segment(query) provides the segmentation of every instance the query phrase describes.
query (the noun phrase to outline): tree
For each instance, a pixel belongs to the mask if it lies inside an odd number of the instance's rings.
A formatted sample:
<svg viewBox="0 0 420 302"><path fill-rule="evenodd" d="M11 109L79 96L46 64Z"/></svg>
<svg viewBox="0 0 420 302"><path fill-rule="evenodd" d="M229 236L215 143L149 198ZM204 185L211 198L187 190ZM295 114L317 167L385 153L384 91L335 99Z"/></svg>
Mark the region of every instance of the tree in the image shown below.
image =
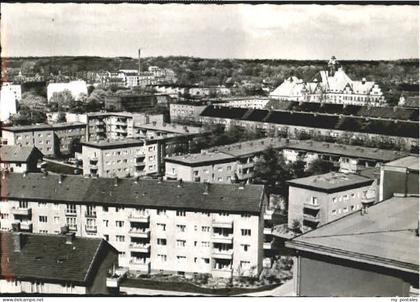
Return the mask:
<svg viewBox="0 0 420 302"><path fill-rule="evenodd" d="M302 233L301 228L301 224L299 220L295 219L292 222L291 226L291 230L296 233Z"/></svg>
<svg viewBox="0 0 420 302"><path fill-rule="evenodd" d="M316 159L310 163L307 172L311 175L315 175L324 174L336 170L333 163L332 162L320 159Z"/></svg>
<svg viewBox="0 0 420 302"><path fill-rule="evenodd" d="M70 91L66 89L64 91L60 92L54 92L50 100L50 102L57 103L60 110L62 108L65 109L66 109L70 107L71 103L75 102L75 100Z"/></svg>
<svg viewBox="0 0 420 302"><path fill-rule="evenodd" d="M57 122L59 122L57 123L66 122L66 117L65 113L60 111L59 113L58 111Z"/></svg>
<svg viewBox="0 0 420 302"><path fill-rule="evenodd" d="M305 171L305 162L301 160L298 160L294 162L289 165L292 177L293 178L301 178L307 176L307 174Z"/></svg>
<svg viewBox="0 0 420 302"><path fill-rule="evenodd" d="M283 156L280 154L270 146L262 152L262 158L255 163L254 170L254 183L264 184L266 185L267 193L272 194L270 193L278 194L284 197L287 196L288 186L286 182L287 180L291 179L291 174L287 166L284 161Z"/></svg>

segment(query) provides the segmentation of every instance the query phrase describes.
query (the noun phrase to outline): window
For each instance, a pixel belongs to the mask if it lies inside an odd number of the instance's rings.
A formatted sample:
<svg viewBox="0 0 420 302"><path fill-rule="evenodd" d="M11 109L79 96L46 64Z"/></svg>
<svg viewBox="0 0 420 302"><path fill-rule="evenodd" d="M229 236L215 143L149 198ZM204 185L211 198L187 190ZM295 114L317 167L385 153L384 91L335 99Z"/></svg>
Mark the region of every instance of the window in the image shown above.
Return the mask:
<svg viewBox="0 0 420 302"><path fill-rule="evenodd" d="M28 208L28 202L26 201L19 201L19 207L22 208Z"/></svg>
<svg viewBox="0 0 420 302"><path fill-rule="evenodd" d="M353 205L351 205L350 208L351 211L354 211L355 210L355 206Z"/></svg>
<svg viewBox="0 0 420 302"><path fill-rule="evenodd" d="M210 232L210 227L208 226L202 226L202 232Z"/></svg>
<svg viewBox="0 0 420 302"><path fill-rule="evenodd" d="M250 261L240 261L240 267L244 269L249 269L250 267Z"/></svg>
<svg viewBox="0 0 420 302"><path fill-rule="evenodd" d="M251 236L251 229L241 229L241 232L242 236Z"/></svg>
<svg viewBox="0 0 420 302"><path fill-rule="evenodd" d="M343 208L343 213L347 213L348 211L348 207L344 207L346 208Z"/></svg>
<svg viewBox="0 0 420 302"><path fill-rule="evenodd" d="M96 216L96 207L94 206L87 206L86 213L86 215L91 216Z"/></svg>
<svg viewBox="0 0 420 302"><path fill-rule="evenodd" d="M197 241L194 241L194 245L196 248L197 244Z"/></svg>
<svg viewBox="0 0 420 302"><path fill-rule="evenodd" d="M42 233L47 234L49 232L46 230L39 230L39 233Z"/></svg>
<svg viewBox="0 0 420 302"><path fill-rule="evenodd" d="M177 256L177 260L180 261L185 261L186 260L186 256Z"/></svg>
<svg viewBox="0 0 420 302"><path fill-rule="evenodd" d="M125 240L125 236L121 235L116 235L116 241L119 242L124 242Z"/></svg>
<svg viewBox="0 0 420 302"><path fill-rule="evenodd" d="M218 177L218 181L221 182L223 181L223 178L222 177Z"/></svg>
<svg viewBox="0 0 420 302"><path fill-rule="evenodd" d="M162 209L158 209L157 211L157 215L166 215L166 210Z"/></svg>
<svg viewBox="0 0 420 302"><path fill-rule="evenodd" d="M208 258L202 258L202 260L205 264L209 264L210 263L210 259Z"/></svg>
<svg viewBox="0 0 420 302"><path fill-rule="evenodd" d="M337 197L333 197L332 199L333 203L337 203Z"/></svg>
<svg viewBox="0 0 420 302"><path fill-rule="evenodd" d="M163 254L157 254L157 256L158 260L162 262L166 262L167 260L167 255Z"/></svg>
<svg viewBox="0 0 420 302"><path fill-rule="evenodd" d="M318 204L318 200L317 197L311 197L311 202L313 205L317 205Z"/></svg>
<svg viewBox="0 0 420 302"><path fill-rule="evenodd" d="M184 210L177 210L176 212L176 216L186 216L186 211Z"/></svg>
<svg viewBox="0 0 420 302"><path fill-rule="evenodd" d="M108 241L109 241L109 235L105 234L103 235L105 240Z"/></svg>
<svg viewBox="0 0 420 302"><path fill-rule="evenodd" d="M166 231L166 224L161 223L157 223L157 229L161 231Z"/></svg>
<svg viewBox="0 0 420 302"><path fill-rule="evenodd" d="M72 204L67 204L66 207L66 212L70 214L76 214L76 205Z"/></svg>
<svg viewBox="0 0 420 302"><path fill-rule="evenodd" d="M202 241L201 244L202 247L210 247L210 242L206 241Z"/></svg>
<svg viewBox="0 0 420 302"><path fill-rule="evenodd" d="M335 209L333 210L332 211L332 215L336 215L337 211Z"/></svg>
<svg viewBox="0 0 420 302"><path fill-rule="evenodd" d="M109 220L103 220L103 225L106 227L110 226L109 225Z"/></svg>
<svg viewBox="0 0 420 302"><path fill-rule="evenodd" d="M157 245L159 245L166 246L167 244L167 240L163 238L157 238Z"/></svg>
<svg viewBox="0 0 420 302"><path fill-rule="evenodd" d="M59 216L54 216L53 220L55 224L56 223L59 223L60 221L60 220Z"/></svg>
<svg viewBox="0 0 420 302"><path fill-rule="evenodd" d="M176 242L176 246L179 247L185 247L186 245L186 240L177 240Z"/></svg>
<svg viewBox="0 0 420 302"><path fill-rule="evenodd" d="M227 171L231 171L231 166L227 166Z"/></svg>
<svg viewBox="0 0 420 302"><path fill-rule="evenodd" d="M74 217L66 217L66 224L71 228L76 228L76 218Z"/></svg>
<svg viewBox="0 0 420 302"><path fill-rule="evenodd" d="M123 257L124 258L126 254L124 251L120 251L122 252L118 252L119 256L119 257Z"/></svg>
<svg viewBox="0 0 420 302"><path fill-rule="evenodd" d="M119 227L120 228L124 226L124 221L116 221L116 227Z"/></svg>
<svg viewBox="0 0 420 302"><path fill-rule="evenodd" d="M249 214L241 214L242 219L243 218L248 218L252 216Z"/></svg>
<svg viewBox="0 0 420 302"><path fill-rule="evenodd" d="M39 216L39 222L43 223L47 223L47 216Z"/></svg>
<svg viewBox="0 0 420 302"><path fill-rule="evenodd" d="M347 201L349 198L349 196L347 194L343 196L343 201Z"/></svg>
<svg viewBox="0 0 420 302"><path fill-rule="evenodd" d="M186 230L186 225L176 225L177 231L180 232L185 232Z"/></svg>
<svg viewBox="0 0 420 302"><path fill-rule="evenodd" d="M40 207L45 207L43 208L47 207L47 203L45 202L39 202L38 205Z"/></svg>
<svg viewBox="0 0 420 302"><path fill-rule="evenodd" d="M241 244L242 247L245 252L249 250L250 245L248 244Z"/></svg>

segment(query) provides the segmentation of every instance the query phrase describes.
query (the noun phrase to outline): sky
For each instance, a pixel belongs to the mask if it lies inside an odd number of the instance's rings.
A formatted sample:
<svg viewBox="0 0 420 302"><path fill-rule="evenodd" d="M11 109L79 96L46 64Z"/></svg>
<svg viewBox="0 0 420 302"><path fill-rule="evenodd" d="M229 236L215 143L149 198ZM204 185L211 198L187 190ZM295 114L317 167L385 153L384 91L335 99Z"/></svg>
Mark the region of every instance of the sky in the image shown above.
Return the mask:
<svg viewBox="0 0 420 302"><path fill-rule="evenodd" d="M268 5L232 4L228 5L144 4L23 4L1 3L1 33L2 57L13 56L77 56L82 55L111 57L120 56L136 57L138 48L142 48L142 56L162 56L177 55L210 58L308 59L327 59L334 55L339 59L366 59L370 60L412 58L418 58L419 50L419 29L418 6L346 5Z"/></svg>

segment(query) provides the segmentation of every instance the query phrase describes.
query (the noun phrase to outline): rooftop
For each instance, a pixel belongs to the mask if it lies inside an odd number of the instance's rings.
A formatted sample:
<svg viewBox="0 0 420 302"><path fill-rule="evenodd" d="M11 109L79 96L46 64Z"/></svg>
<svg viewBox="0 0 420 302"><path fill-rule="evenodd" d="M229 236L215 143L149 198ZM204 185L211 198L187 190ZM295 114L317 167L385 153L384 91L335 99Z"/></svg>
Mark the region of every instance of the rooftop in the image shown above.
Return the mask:
<svg viewBox="0 0 420 302"><path fill-rule="evenodd" d="M29 158L33 152L37 152L40 156L41 158L43 155L36 147L30 146L8 145L2 145L4 146L0 146L0 162L27 162Z"/></svg>
<svg viewBox="0 0 420 302"><path fill-rule="evenodd" d="M33 125L24 125L18 126L2 127L2 130L5 131L18 132L22 132L36 130L53 130L52 126L47 124L37 124Z"/></svg>
<svg viewBox="0 0 420 302"><path fill-rule="evenodd" d="M206 185L201 183L183 183L180 187L178 182L162 181L147 179L141 179L137 181L133 179L117 179L117 186L114 178L87 178L80 176L64 176L60 185L58 175L49 174L45 177L37 173L30 173L26 175L14 173L8 173L6 178L0 181L7 182L7 186L1 186L1 198L21 200L19 199L50 201L72 203L85 203L101 205L143 207L173 209L181 209L197 211L214 211L259 213L264 189L263 185L212 184L208 184L208 194L203 194Z"/></svg>
<svg viewBox="0 0 420 302"><path fill-rule="evenodd" d="M128 147L141 146L145 144L144 140L129 138L124 138L126 139L114 140L108 140L110 139L104 140L92 141L86 142L82 142L82 145L85 146L100 148L106 149L113 148L124 147Z"/></svg>
<svg viewBox="0 0 420 302"><path fill-rule="evenodd" d="M152 130L167 132L169 132L179 134L195 134L200 133L201 129L201 127L188 126L179 124L171 123L154 123L156 124L150 123L145 124L141 123L135 123L134 127L137 128Z"/></svg>
<svg viewBox="0 0 420 302"><path fill-rule="evenodd" d="M394 268L401 270L418 273L419 269L419 238L415 234L415 230L418 226L418 220L419 204L418 197L393 197L369 208L368 214L362 216L359 211L329 223L295 238L285 245L298 250L341 258L350 259L354 261L367 263Z"/></svg>
<svg viewBox="0 0 420 302"><path fill-rule="evenodd" d="M171 156L164 159L168 162L179 163L190 166L201 165L211 164L215 162L232 162L236 160L233 156L223 153L215 151L216 152L206 152L176 156Z"/></svg>
<svg viewBox="0 0 420 302"><path fill-rule="evenodd" d="M70 282L86 284L91 281L93 270L93 263L99 255L100 250L107 248L114 249L107 243L103 239L75 237L71 244L66 244L66 236L62 235L50 235L30 233L21 233L21 252L15 251L15 246L14 237L19 233L0 232L0 240L2 244L1 255L1 277L6 278L49 280L53 283L62 282Z"/></svg>
<svg viewBox="0 0 420 302"><path fill-rule="evenodd" d="M290 180L287 182L291 185L298 187L308 188L313 190L327 192L332 192L346 189L356 187L367 186L371 184L373 180L365 177L354 174L348 174L333 172L329 172L329 173Z"/></svg>
<svg viewBox="0 0 420 302"><path fill-rule="evenodd" d="M419 157L417 156L407 156L394 161L388 162L390 163L385 164L385 166L392 166L397 167L410 168L408 169L419 171Z"/></svg>
<svg viewBox="0 0 420 302"><path fill-rule="evenodd" d="M314 152L334 154L343 156L347 156L353 158L359 158L377 160L383 161L385 162L394 160L408 155L409 153L406 152L389 150L376 148L372 148L360 146L348 145L333 143L320 142L320 141L307 140L303 141L295 140L290 143L287 147L287 149L293 149L310 151Z"/></svg>

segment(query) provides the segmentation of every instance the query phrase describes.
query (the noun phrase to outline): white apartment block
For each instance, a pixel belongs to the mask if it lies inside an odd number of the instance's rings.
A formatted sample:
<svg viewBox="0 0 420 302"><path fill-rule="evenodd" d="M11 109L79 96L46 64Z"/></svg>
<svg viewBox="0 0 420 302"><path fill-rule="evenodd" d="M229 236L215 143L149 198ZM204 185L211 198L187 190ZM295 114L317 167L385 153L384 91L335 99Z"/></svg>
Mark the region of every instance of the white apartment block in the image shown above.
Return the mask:
<svg viewBox="0 0 420 302"><path fill-rule="evenodd" d="M198 119L200 115L204 110L206 108L207 104L206 102L181 102L177 103L170 103L169 107L170 113L170 118L171 122L187 120L193 121Z"/></svg>
<svg viewBox="0 0 420 302"><path fill-rule="evenodd" d="M54 94L54 93L58 93L62 92L66 90L70 91L73 98L77 100L78 99L83 95L87 95L88 91L87 90L87 85L85 81L81 80L76 80L78 81L71 81L67 83L52 83L48 84L47 89L47 99L49 102Z"/></svg>
<svg viewBox="0 0 420 302"><path fill-rule="evenodd" d="M4 121L8 120L10 116L17 113L17 105L21 98L21 85L15 85L8 83L3 83L1 87L0 94L0 121Z"/></svg>
<svg viewBox="0 0 420 302"><path fill-rule="evenodd" d="M218 103L219 106L234 107L239 108L260 109L264 109L268 103L269 102L269 98L265 97L248 97L246 98L242 98L236 99L238 98L232 99L226 99L225 102Z"/></svg>
<svg viewBox="0 0 420 302"><path fill-rule="evenodd" d="M85 178L78 176L72 176L25 174L21 175L10 173L2 176L2 182L8 182L7 194L3 191L2 198L8 202L1 202L0 215L1 230L11 230L13 223L18 223L22 231L53 234L60 232L61 227L66 226L78 236L103 238L119 251L119 265L125 267L134 272L149 273L163 272L190 275L201 273L210 274L215 277L228 277L242 275L258 275L262 268L264 248L271 248L271 242L264 243L264 215L267 208L267 202L262 185L249 185L245 186L168 182L156 180L144 180L97 178Z"/></svg>
<svg viewBox="0 0 420 302"><path fill-rule="evenodd" d="M159 147L157 141L151 141L132 139L126 139L122 140L107 140L88 142L82 142L82 149L83 174L102 177L133 177L156 173L159 171Z"/></svg>

